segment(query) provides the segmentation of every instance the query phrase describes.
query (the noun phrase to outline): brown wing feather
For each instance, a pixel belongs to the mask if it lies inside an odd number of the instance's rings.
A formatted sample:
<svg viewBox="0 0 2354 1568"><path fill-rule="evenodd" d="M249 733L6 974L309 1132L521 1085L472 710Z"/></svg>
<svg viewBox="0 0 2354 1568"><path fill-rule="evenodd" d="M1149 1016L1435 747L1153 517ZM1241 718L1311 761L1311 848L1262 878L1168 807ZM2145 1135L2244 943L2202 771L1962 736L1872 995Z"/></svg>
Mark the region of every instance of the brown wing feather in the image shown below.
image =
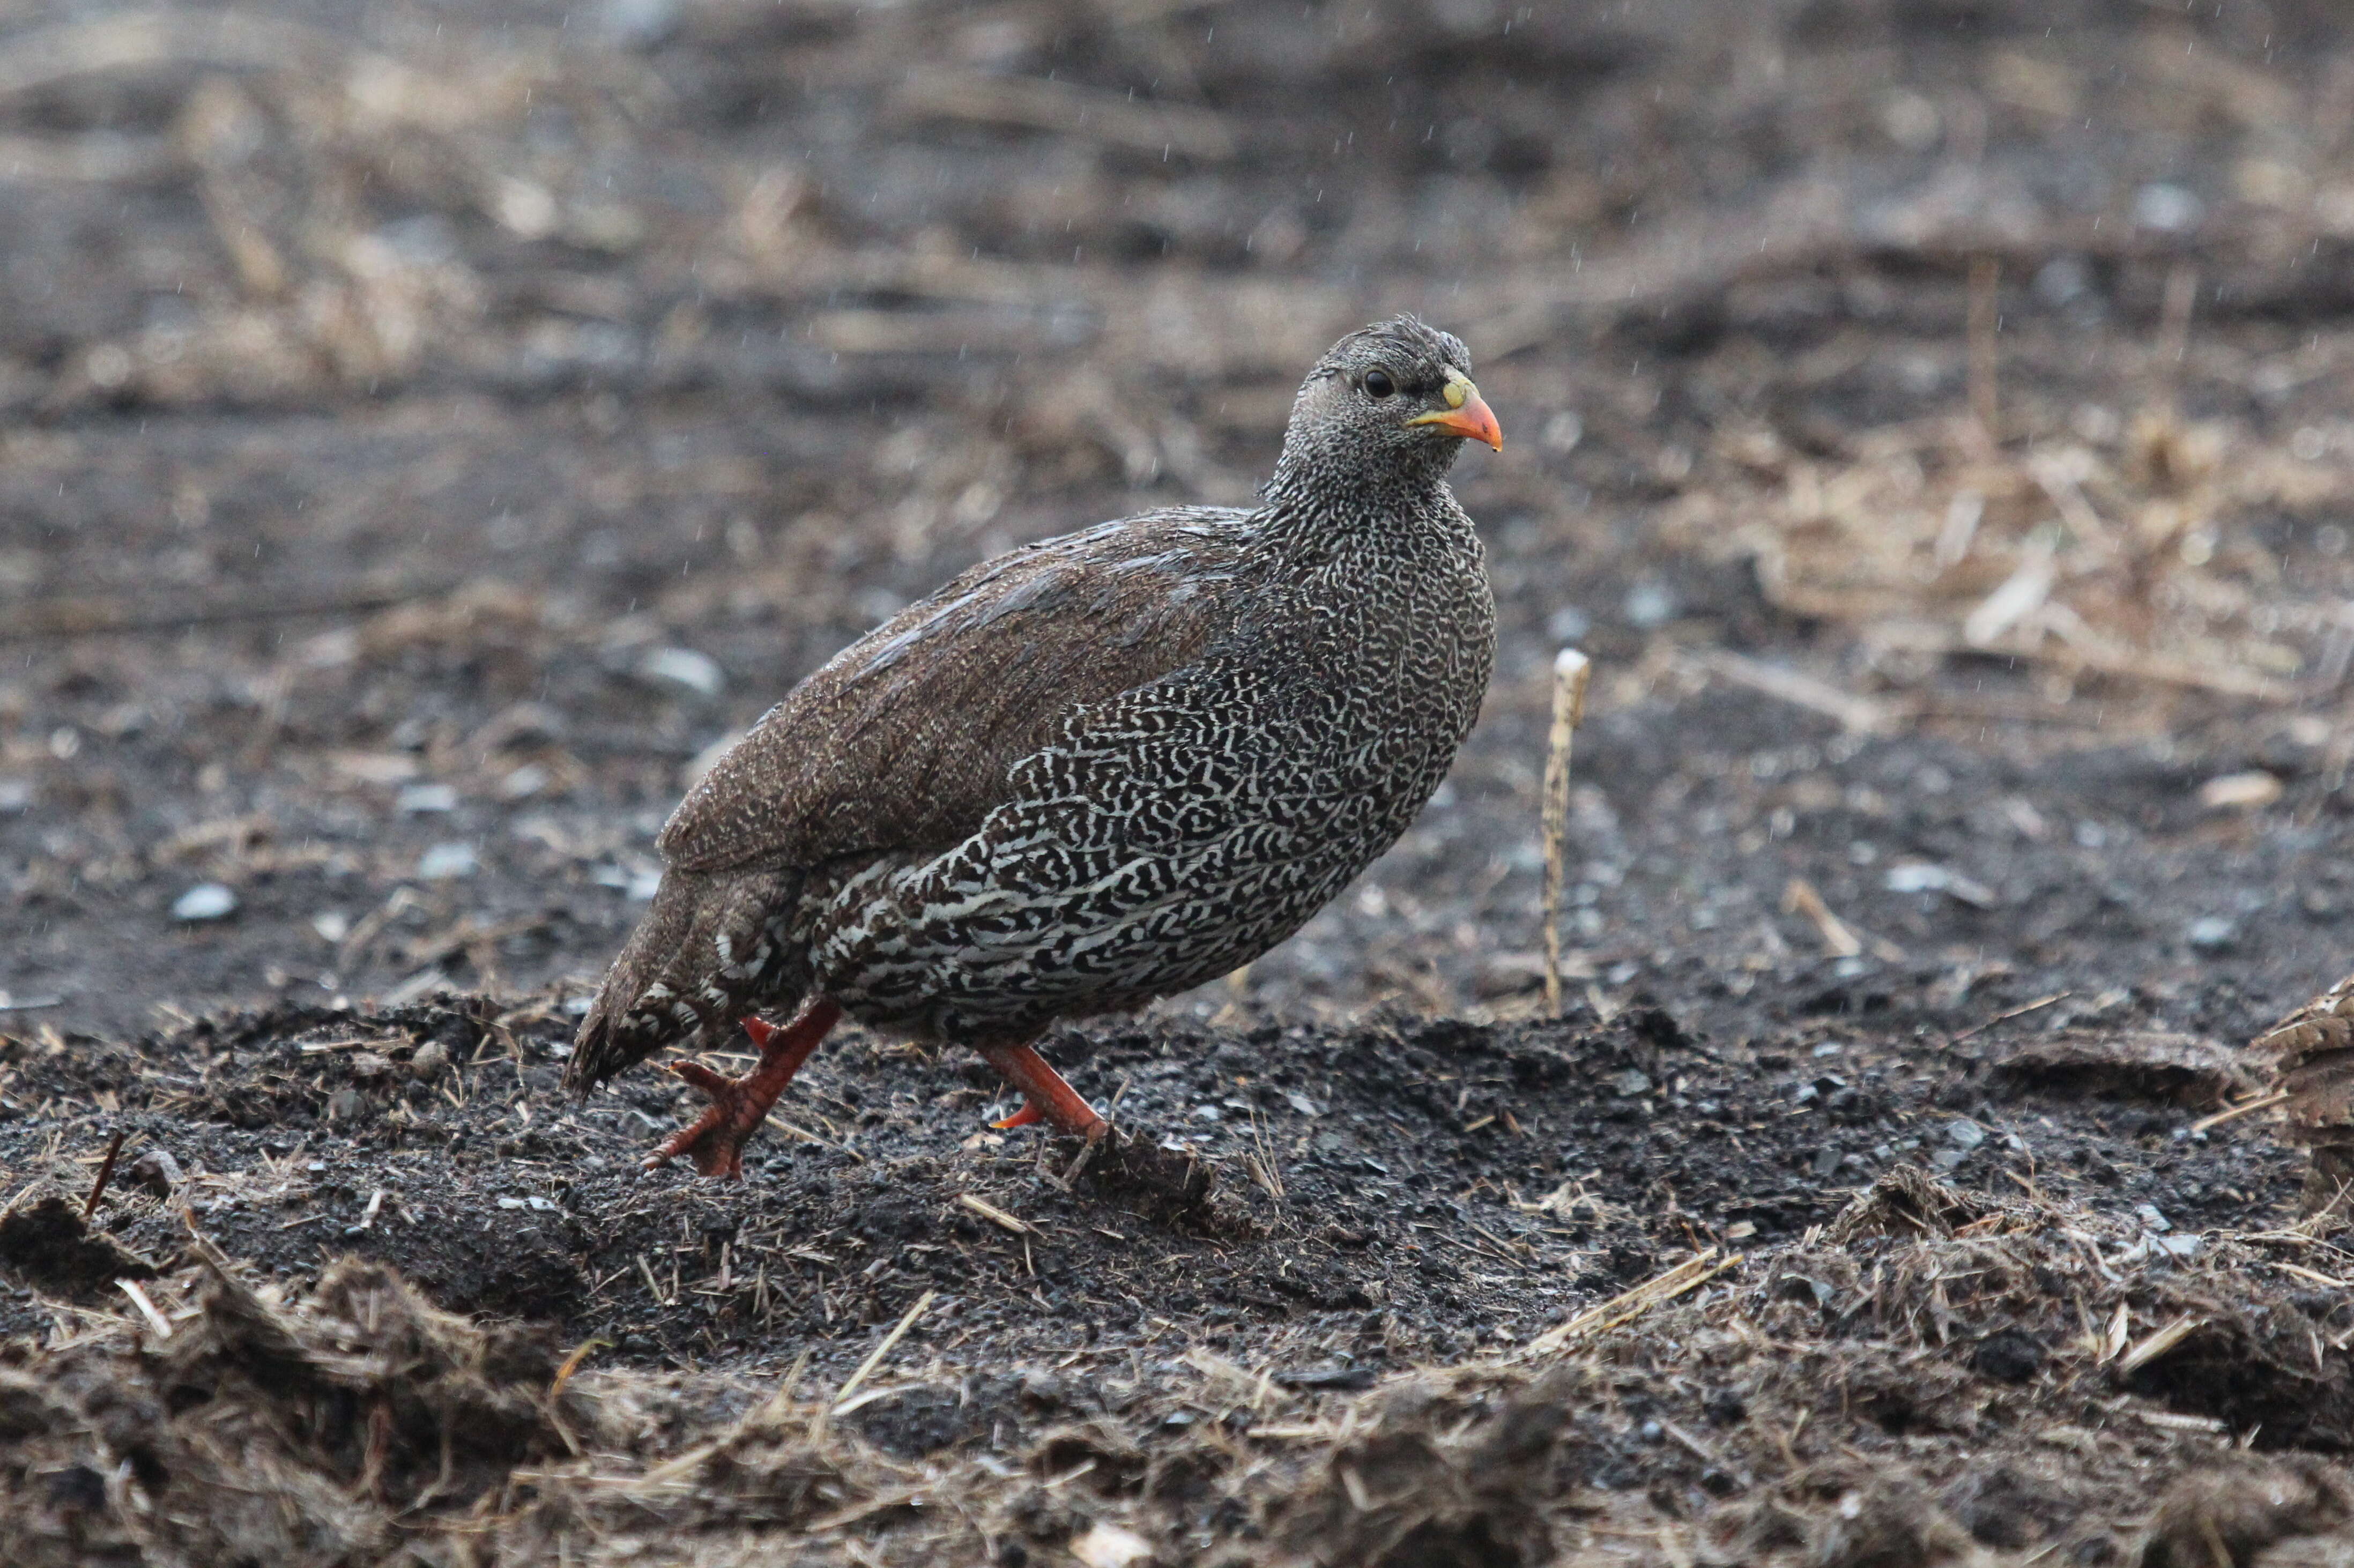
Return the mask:
<svg viewBox="0 0 2354 1568"><path fill-rule="evenodd" d="M2343 1202L2343 1191L2354 1179L2354 975L2296 1011L2254 1042L2254 1049L2271 1055L2276 1069L2275 1087L2287 1097L2282 1108L2290 1139L2308 1147L2311 1160L2302 1205L2309 1213Z"/></svg>
<svg viewBox="0 0 2354 1568"><path fill-rule="evenodd" d="M707 773L673 815L658 844L673 871L810 867L847 853L949 845L964 837L1004 798L1009 766L1047 741L1058 718L1075 705L1102 701L1191 662L1229 621L1228 585L1250 529L1244 514L1183 510L1135 517L1019 550L969 571L868 634L797 687Z"/></svg>

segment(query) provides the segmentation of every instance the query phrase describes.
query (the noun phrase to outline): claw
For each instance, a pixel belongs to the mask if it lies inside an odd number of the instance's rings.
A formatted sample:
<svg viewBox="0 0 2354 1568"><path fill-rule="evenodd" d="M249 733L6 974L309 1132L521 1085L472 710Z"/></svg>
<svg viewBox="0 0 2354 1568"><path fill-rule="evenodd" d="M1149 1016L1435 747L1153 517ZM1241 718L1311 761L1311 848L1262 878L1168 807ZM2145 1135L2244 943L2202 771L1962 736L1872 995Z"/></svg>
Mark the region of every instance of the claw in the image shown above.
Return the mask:
<svg viewBox="0 0 2354 1568"><path fill-rule="evenodd" d="M791 1022L780 1028L753 1017L744 1021L747 1032L762 1054L758 1066L740 1078L729 1078L686 1058L668 1064L669 1071L713 1102L696 1120L664 1140L642 1163L649 1172L683 1154L691 1159L701 1176L743 1179L742 1146L764 1122L769 1108L842 1013L835 1004L821 999L808 1003Z"/></svg>
<svg viewBox="0 0 2354 1568"><path fill-rule="evenodd" d="M991 1128L1000 1130L1007 1130L1047 1120L1046 1115L1034 1101L1025 1101L1023 1108L1010 1116L992 1121Z"/></svg>
<svg viewBox="0 0 2354 1568"><path fill-rule="evenodd" d="M683 1154L690 1158L702 1176L742 1179L741 1143L765 1117L765 1107L753 1113L748 1125L737 1126L748 1107L736 1083L691 1062L672 1063L670 1070L712 1097L712 1104L696 1121L668 1138L641 1163L650 1172Z"/></svg>

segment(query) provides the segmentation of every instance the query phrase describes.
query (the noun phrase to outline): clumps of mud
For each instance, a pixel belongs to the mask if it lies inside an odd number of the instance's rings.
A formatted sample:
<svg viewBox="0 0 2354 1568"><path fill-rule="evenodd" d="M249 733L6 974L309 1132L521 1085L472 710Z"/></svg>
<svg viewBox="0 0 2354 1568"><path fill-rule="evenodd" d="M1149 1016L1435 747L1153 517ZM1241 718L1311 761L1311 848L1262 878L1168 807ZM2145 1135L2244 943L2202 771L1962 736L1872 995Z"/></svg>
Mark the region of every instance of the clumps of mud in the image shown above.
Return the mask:
<svg viewBox="0 0 2354 1568"><path fill-rule="evenodd" d="M852 1036L814 1062L743 1184L635 1169L679 1108L652 1075L582 1104L560 1096L561 1010L457 998L365 1016L302 1012L220 1020L124 1046L4 1044L27 1114L0 1125L0 1159L27 1173L0 1218L0 1561L33 1563L493 1564L1015 1563L1026 1568L1510 1568L1625 1561L1824 1568L1945 1564L2286 1563L2354 1553L2336 1459L2354 1440L2354 1252L2317 1224L2289 1224L2298 1171L2252 1115L2218 1138L2196 1130L2219 1086L2175 1041L1936 1054L1851 1032L1834 1053L1713 1038L1649 1007L1601 1025L1372 1017L1346 1029L1134 1023L1057 1043L1081 1092L1122 1110L1119 1135L1096 1144L1000 1136L968 1062Z"/></svg>
<svg viewBox="0 0 2354 1568"><path fill-rule="evenodd" d="M463 1510L508 1485L516 1467L577 1450L580 1435L602 1432L610 1414L593 1396L556 1387L561 1354L543 1332L511 1324L477 1325L437 1309L385 1266L351 1259L331 1267L304 1300L291 1305L253 1286L208 1244L195 1240L187 1308L146 1327L101 1318L36 1355L0 1364L0 1530L13 1562L37 1564L100 1562L327 1563L389 1560L419 1512Z"/></svg>
<svg viewBox="0 0 2354 1568"><path fill-rule="evenodd" d="M444 1313L386 1264L345 1257L302 1293L257 1283L200 1235L142 1292L153 1313L68 1311L48 1344L12 1340L0 1353L0 1537L28 1568L101 1562L278 1564L761 1562L1214 1564L1220 1568L1506 1568L1624 1560L1822 1568L2048 1562L2171 1568L2345 1562L2354 1552L2354 1479L2331 1459L2354 1436L2354 1366L2343 1300L2317 1301L2271 1284L2282 1255L2321 1246L2296 1231L2220 1238L2195 1266L2126 1256L2115 1226L2078 1207L1963 1192L1907 1166L1882 1177L1825 1226L1720 1271L1678 1298L1638 1283L1545 1354L1525 1350L1369 1378L1254 1370L1198 1349L1115 1393L1081 1391L1034 1366L963 1376L939 1354L861 1399L795 1365L781 1379L588 1369L543 1328ZM48 1193L34 1202L72 1245L89 1234ZM925 1414L949 1417L937 1444L895 1441ZM1026 1437L1006 1444L995 1414L1027 1408Z"/></svg>
<svg viewBox="0 0 2354 1568"><path fill-rule="evenodd" d="M102 1292L116 1279L142 1280L153 1277L156 1270L111 1234L89 1227L80 1209L48 1181L36 1181L0 1212L0 1267L48 1293L81 1301Z"/></svg>

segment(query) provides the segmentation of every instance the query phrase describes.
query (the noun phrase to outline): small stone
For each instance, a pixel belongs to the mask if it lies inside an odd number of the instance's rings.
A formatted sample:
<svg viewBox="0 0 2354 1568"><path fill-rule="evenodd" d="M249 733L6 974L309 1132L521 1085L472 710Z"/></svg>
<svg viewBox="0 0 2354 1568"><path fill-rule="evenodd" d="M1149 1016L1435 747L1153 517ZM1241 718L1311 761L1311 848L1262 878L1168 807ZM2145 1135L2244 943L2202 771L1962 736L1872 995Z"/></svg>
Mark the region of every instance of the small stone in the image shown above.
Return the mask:
<svg viewBox="0 0 2354 1568"><path fill-rule="evenodd" d="M1287 1091L1285 1097L1291 1108L1302 1116L1314 1118L1321 1115L1321 1108L1310 1097L1296 1091Z"/></svg>
<svg viewBox="0 0 2354 1568"><path fill-rule="evenodd" d="M2211 810L2259 810L2279 801L2285 789L2280 778L2266 770L2253 770L2211 778L2200 787L2196 796L2200 805Z"/></svg>
<svg viewBox="0 0 2354 1568"><path fill-rule="evenodd" d="M1675 619L1681 608L1678 597L1672 588L1655 579L1644 579L1634 585L1626 595L1621 610L1628 623L1639 630L1653 630Z"/></svg>
<svg viewBox="0 0 2354 1568"><path fill-rule="evenodd" d="M1610 1081L1614 1093L1622 1097L1633 1097L1648 1092L1652 1086L1651 1080L1641 1071L1630 1068L1617 1074Z"/></svg>
<svg viewBox="0 0 2354 1568"><path fill-rule="evenodd" d="M435 844L429 847L419 860L418 875L424 880L440 880L472 876L478 867L478 854L474 845L470 842L453 841Z"/></svg>
<svg viewBox="0 0 2354 1568"><path fill-rule="evenodd" d="M420 1082L431 1082L438 1078L449 1065L449 1052L439 1040L429 1040L416 1049L408 1066L411 1075Z"/></svg>
<svg viewBox="0 0 2354 1568"><path fill-rule="evenodd" d="M239 907L239 899L232 889L220 883L202 883L189 888L174 903L171 913L175 920L191 923L206 922L226 918Z"/></svg>
<svg viewBox="0 0 2354 1568"><path fill-rule="evenodd" d="M383 1055L374 1051L361 1050L353 1054L350 1065L353 1076L363 1082L371 1082L385 1076L391 1071L391 1063Z"/></svg>
<svg viewBox="0 0 2354 1568"><path fill-rule="evenodd" d="M1144 1538L1120 1525L1098 1521L1070 1542L1068 1552L1085 1568L1140 1568L1152 1557L1152 1547Z"/></svg>
<svg viewBox="0 0 2354 1568"><path fill-rule="evenodd" d="M424 783L406 786L397 795L397 808L405 814L449 813L456 809L459 799L457 789L451 785L440 783Z"/></svg>
<svg viewBox="0 0 2354 1568"><path fill-rule="evenodd" d="M167 1197L183 1180L182 1170L172 1154L162 1147L150 1147L133 1162L129 1173L133 1181L160 1197Z"/></svg>
<svg viewBox="0 0 2354 1568"><path fill-rule="evenodd" d="M330 1120L343 1120L357 1116L363 1102L362 1096L356 1088L346 1087L337 1091L328 1098L327 1111Z"/></svg>
<svg viewBox="0 0 2354 1568"><path fill-rule="evenodd" d="M2161 1234L2168 1232L2172 1229L2170 1223L2156 1206L2150 1203L2145 1202L2136 1205L2134 1213L2147 1231Z"/></svg>
<svg viewBox="0 0 2354 1568"><path fill-rule="evenodd" d="M546 789L554 778L547 768L538 763L525 763L514 768L503 778L497 789L502 800L517 800L527 799Z"/></svg>
<svg viewBox="0 0 2354 1568"><path fill-rule="evenodd" d="M670 38L679 27L682 8L677 0L604 0L594 8L594 26L614 44L632 49L652 49Z"/></svg>
<svg viewBox="0 0 2354 1568"><path fill-rule="evenodd" d="M2207 950L2213 950L2230 948L2235 942L2237 936L2236 923L2228 917L2210 916L2190 921L2186 932L2187 939L2192 947Z"/></svg>
<svg viewBox="0 0 2354 1568"><path fill-rule="evenodd" d="M679 685L705 697L716 697L725 690L726 675L720 665L709 656L694 650L677 647L651 648L638 662L637 673L645 679Z"/></svg>
<svg viewBox="0 0 2354 1568"><path fill-rule="evenodd" d="M2197 195L2183 185L2168 183L2150 183L2138 188L2132 202L2132 218L2137 227L2169 233L2181 233L2197 228L2205 216L2205 204Z"/></svg>
<svg viewBox="0 0 2354 1568"><path fill-rule="evenodd" d="M1974 1150L1986 1140L1987 1131L1969 1118L1956 1118L1946 1127L1945 1133L1949 1141L1964 1151Z"/></svg>

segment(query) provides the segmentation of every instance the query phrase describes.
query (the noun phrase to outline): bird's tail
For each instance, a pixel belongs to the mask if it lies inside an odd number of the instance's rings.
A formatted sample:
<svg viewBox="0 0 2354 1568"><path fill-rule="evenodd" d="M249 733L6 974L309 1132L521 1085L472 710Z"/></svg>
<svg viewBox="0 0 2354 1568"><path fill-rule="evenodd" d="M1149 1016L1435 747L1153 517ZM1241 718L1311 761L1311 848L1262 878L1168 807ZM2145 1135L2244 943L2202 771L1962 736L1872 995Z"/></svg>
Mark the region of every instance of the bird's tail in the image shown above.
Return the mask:
<svg viewBox="0 0 2354 1568"><path fill-rule="evenodd" d="M648 912L610 969L578 1030L566 1074L566 1084L580 1094L666 1045L714 1039L755 1006L790 1004L807 986L806 956L790 949L785 916L799 894L802 874L797 872L684 873L673 870L664 876Z"/></svg>

